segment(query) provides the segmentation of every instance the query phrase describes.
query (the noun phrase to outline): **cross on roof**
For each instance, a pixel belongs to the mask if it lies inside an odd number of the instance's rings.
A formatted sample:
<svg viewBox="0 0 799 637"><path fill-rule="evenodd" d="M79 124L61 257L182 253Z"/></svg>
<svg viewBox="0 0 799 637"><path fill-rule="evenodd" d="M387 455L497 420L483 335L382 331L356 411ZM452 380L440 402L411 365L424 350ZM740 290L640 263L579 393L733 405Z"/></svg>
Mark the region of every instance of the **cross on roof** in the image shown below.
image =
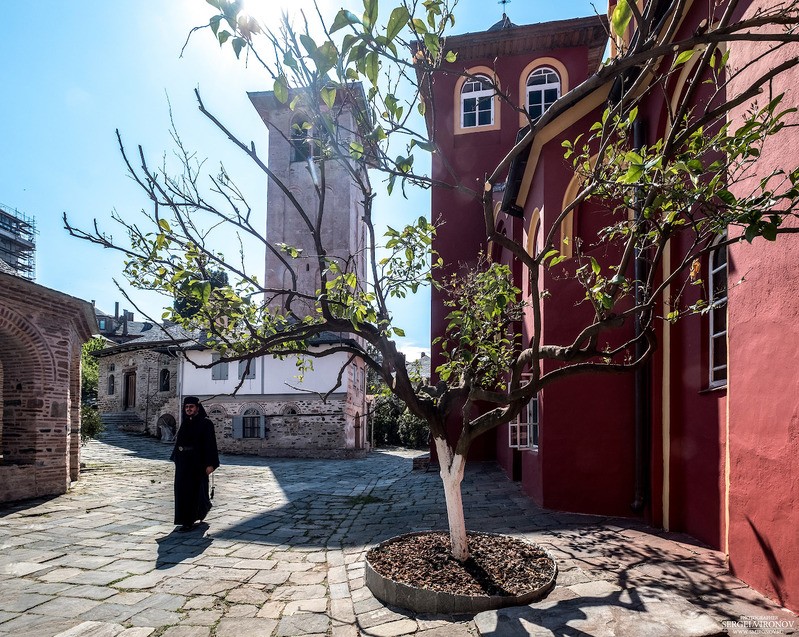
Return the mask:
<svg viewBox="0 0 799 637"><path fill-rule="evenodd" d="M498 4L501 4L503 7L503 15L505 15L506 9L506 5L512 0L498 0Z"/></svg>

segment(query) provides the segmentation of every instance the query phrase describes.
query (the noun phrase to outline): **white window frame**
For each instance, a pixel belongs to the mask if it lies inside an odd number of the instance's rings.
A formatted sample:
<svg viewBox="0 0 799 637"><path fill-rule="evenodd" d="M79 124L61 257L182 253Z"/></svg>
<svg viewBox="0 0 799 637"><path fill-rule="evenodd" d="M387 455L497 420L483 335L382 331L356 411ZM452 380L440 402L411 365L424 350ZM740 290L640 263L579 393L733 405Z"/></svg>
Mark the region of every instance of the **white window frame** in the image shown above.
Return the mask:
<svg viewBox="0 0 799 637"><path fill-rule="evenodd" d="M532 117L530 97L532 93L540 93L542 112L536 115L532 118L535 120L542 116L555 101L560 98L562 82L559 74L554 68L547 66L542 66L533 70L528 77L526 83L526 89L525 106L527 111ZM557 93L555 100L548 102L545 97L547 90L556 89ZM545 83L531 85L531 80L535 77L544 75ZM557 79L557 81L553 81L546 76L553 74Z"/></svg>
<svg viewBox="0 0 799 637"><path fill-rule="evenodd" d="M728 251L727 246L720 246L712 251L708 257L708 300L709 330L708 334L709 344L708 350L709 358L708 370L709 374L709 387L713 388L726 386L728 377L727 342L727 318L722 329L717 325L714 316L716 310L723 309L725 313L727 309L728 271ZM715 355L722 341L725 354L725 362L720 365L715 365ZM716 240L717 245L726 239L726 233ZM722 255L722 259L717 258ZM719 293L722 289L724 293Z"/></svg>
<svg viewBox="0 0 799 637"><path fill-rule="evenodd" d="M539 448L540 422L540 407L539 396L537 393L530 401L527 406L525 413L525 421L522 421L522 415L517 416L516 420L509 424L509 447L516 449L529 449L536 452ZM521 375L523 380L529 380L530 374L526 373Z"/></svg>
<svg viewBox="0 0 799 637"><path fill-rule="evenodd" d="M494 103L494 98L495 92L492 86L491 81L487 76L481 74L467 79L461 88L460 95L460 120L461 128L466 129L471 129L484 127L493 125L495 120ZM490 122L481 124L479 120L481 100L487 99L490 106ZM466 101L475 99L475 106L474 110L475 120L475 124L466 124ZM485 83L489 88L484 88Z"/></svg>

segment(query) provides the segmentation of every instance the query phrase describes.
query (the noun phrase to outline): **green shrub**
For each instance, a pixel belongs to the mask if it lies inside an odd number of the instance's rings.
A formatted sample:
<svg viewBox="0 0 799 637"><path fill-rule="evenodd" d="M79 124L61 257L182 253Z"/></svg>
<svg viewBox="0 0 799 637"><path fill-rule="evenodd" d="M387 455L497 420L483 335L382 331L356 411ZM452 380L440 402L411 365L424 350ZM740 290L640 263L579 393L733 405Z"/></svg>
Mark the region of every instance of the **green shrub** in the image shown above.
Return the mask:
<svg viewBox="0 0 799 637"><path fill-rule="evenodd" d="M89 440L97 437L103 432L104 427L101 421L98 409L92 406L84 405L81 410L81 429L80 433L82 442L85 443Z"/></svg>

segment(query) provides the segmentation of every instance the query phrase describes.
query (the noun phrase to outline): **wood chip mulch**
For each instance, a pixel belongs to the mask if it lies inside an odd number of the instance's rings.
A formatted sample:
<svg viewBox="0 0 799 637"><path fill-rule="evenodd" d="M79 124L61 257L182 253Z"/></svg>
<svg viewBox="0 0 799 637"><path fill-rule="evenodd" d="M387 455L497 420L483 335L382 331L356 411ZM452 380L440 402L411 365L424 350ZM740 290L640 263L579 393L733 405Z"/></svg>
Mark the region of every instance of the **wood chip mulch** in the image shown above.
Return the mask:
<svg viewBox="0 0 799 637"><path fill-rule="evenodd" d="M377 546L368 552L367 559L377 573L391 580L419 588L448 593L475 596L518 596L539 588L552 579L555 569L553 560L539 547L510 537L476 533L468 533L470 556L463 564L455 560L450 553L449 533L432 531L421 534L404 536L383 546Z"/></svg>

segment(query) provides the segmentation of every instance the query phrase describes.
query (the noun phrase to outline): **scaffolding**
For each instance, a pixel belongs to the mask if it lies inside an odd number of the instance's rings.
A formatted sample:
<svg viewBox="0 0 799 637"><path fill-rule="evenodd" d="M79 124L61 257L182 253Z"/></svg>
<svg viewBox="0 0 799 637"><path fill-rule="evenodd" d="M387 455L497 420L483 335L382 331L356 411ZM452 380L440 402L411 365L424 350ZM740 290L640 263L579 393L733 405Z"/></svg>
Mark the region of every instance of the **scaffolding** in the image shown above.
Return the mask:
<svg viewBox="0 0 799 637"><path fill-rule="evenodd" d="M13 208L0 204L0 258L9 266L14 269L19 276L31 280L35 280L35 237L37 233L35 222L33 218Z"/></svg>

